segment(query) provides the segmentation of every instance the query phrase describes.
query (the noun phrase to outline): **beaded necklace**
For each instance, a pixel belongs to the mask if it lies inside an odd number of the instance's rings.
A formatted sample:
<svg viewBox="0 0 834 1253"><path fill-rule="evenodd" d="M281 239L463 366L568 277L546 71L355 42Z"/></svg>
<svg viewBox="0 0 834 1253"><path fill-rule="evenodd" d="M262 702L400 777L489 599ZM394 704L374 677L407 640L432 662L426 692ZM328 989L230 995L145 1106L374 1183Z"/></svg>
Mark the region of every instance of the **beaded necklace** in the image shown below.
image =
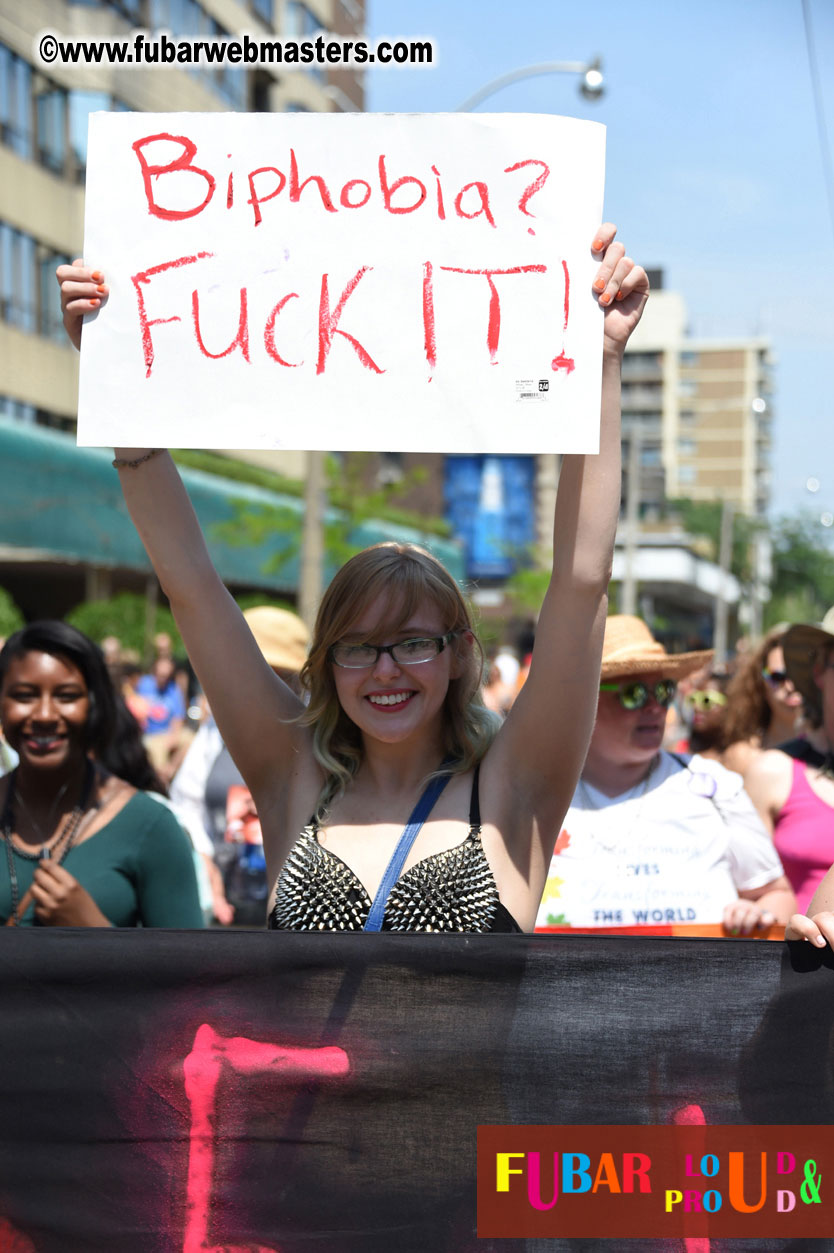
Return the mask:
<svg viewBox="0 0 834 1253"><path fill-rule="evenodd" d="M88 810L95 774L93 763L87 758L84 782L79 800L65 820L55 837L34 854L21 849L12 842L13 811L17 770L13 771L9 778L8 788L0 826L0 831L5 845L10 884L12 909L5 925L14 926L19 924L24 910L20 910L20 894L15 862L15 856L27 861L53 860L61 864L77 839L84 818ZM18 793L17 799L26 807Z"/></svg>

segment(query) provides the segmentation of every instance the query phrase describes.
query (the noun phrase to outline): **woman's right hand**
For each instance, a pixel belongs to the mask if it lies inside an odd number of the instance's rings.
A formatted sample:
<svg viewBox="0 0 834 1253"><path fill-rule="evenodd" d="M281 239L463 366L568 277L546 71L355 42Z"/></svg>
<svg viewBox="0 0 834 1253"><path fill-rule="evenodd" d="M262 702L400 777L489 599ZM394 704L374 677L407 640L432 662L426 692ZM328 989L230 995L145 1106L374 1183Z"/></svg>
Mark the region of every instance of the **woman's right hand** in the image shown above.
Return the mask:
<svg viewBox="0 0 834 1253"><path fill-rule="evenodd" d="M825 910L810 916L799 913L793 914L785 932L785 939L790 940L804 939L819 947L825 946L826 942L834 948L834 912Z"/></svg>
<svg viewBox="0 0 834 1253"><path fill-rule="evenodd" d="M61 293L61 303L64 325L67 335L76 349L80 349L84 315L95 312L107 297L109 290L100 271L91 269L85 265L82 259L77 259L70 265L61 265L55 270Z"/></svg>

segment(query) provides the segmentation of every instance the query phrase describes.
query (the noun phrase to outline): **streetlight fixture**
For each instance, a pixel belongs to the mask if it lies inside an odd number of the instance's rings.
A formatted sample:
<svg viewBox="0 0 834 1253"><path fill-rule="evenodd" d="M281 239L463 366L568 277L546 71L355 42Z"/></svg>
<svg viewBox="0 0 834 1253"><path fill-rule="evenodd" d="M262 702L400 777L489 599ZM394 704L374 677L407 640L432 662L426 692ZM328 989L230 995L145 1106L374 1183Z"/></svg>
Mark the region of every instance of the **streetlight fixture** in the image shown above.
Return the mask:
<svg viewBox="0 0 834 1253"><path fill-rule="evenodd" d="M598 100L605 92L601 58L597 57L590 62L572 61L548 62L517 69L492 80L481 88L460 105L455 111L462 112L472 111L487 98L505 87L522 80L536 76L558 73L568 73L582 75L578 90L584 98L590 100Z"/></svg>

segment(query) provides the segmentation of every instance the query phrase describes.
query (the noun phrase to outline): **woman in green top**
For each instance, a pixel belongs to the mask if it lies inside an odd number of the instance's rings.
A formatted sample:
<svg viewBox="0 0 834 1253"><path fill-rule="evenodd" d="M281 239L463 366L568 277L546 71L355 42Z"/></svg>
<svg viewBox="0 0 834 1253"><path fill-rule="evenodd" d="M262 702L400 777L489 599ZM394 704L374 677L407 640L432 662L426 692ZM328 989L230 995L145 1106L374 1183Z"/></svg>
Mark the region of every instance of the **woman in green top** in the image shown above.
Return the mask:
<svg viewBox="0 0 834 1253"><path fill-rule="evenodd" d="M202 922L190 842L170 811L114 772L124 761L117 748L117 700L100 651L85 635L60 621L34 622L11 636L0 654L0 719L6 739L20 757L16 770L0 781L0 916L9 925L39 925L73 927L200 927Z"/></svg>

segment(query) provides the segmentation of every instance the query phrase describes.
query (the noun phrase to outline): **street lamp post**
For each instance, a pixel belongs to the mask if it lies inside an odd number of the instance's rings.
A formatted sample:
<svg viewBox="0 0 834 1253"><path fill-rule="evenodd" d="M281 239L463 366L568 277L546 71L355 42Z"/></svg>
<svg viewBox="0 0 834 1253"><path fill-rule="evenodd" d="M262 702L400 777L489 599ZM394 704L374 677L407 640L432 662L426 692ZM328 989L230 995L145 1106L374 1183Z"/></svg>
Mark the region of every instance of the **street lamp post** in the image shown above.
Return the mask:
<svg viewBox="0 0 834 1253"><path fill-rule="evenodd" d="M472 111L487 98L503 88L515 83L535 76L562 73L578 74L583 77L578 89L585 99L598 100L604 92L604 83L601 58L597 57L590 62L572 61L547 62L517 69L491 80L461 104L455 111L460 112Z"/></svg>

